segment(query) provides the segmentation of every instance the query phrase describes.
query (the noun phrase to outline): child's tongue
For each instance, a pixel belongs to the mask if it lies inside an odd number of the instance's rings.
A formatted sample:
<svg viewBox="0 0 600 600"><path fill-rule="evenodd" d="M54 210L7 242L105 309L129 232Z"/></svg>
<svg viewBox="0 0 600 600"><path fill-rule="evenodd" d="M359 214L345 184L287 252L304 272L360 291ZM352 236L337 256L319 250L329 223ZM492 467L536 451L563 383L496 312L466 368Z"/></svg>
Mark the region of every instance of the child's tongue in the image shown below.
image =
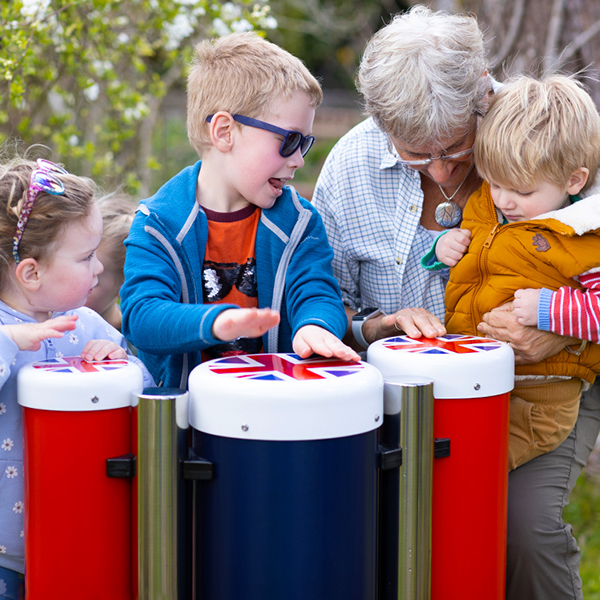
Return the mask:
<svg viewBox="0 0 600 600"><path fill-rule="evenodd" d="M271 178L270 177L269 182L274 188L281 190L282 189L284 184L283 183L280 179L276 178Z"/></svg>

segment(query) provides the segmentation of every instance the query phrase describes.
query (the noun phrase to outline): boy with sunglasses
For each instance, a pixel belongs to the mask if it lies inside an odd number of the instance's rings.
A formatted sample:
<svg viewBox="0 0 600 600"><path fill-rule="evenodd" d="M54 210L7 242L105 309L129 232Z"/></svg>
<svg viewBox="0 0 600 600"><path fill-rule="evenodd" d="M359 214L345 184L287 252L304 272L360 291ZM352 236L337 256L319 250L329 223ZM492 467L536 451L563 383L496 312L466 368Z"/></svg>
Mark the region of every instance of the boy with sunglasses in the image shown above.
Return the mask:
<svg viewBox="0 0 600 600"><path fill-rule="evenodd" d="M124 334L135 346L159 385L186 388L189 372L203 360L226 355L293 351L303 358L314 354L358 361L358 355L340 341L348 326L339 288L331 269L332 254L319 214L287 184L293 177L314 141L311 131L315 112L323 97L319 83L296 57L250 32L199 43L188 79L188 138L202 160L180 172L148 200L142 201L126 242L125 282L121 292Z"/></svg>

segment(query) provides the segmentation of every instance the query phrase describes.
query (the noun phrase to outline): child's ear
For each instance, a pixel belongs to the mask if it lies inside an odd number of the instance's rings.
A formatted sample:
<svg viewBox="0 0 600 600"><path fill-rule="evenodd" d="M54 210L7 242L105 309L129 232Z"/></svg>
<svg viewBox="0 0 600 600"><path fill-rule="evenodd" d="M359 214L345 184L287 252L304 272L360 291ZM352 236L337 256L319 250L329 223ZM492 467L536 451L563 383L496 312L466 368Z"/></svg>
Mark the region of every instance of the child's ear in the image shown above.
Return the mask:
<svg viewBox="0 0 600 600"><path fill-rule="evenodd" d="M34 291L38 289L41 284L41 270L38 261L32 258L26 258L19 263L16 267L15 276L19 285L28 290L29 291Z"/></svg>
<svg viewBox="0 0 600 600"><path fill-rule="evenodd" d="M218 150L222 152L226 152L230 150L233 143L233 134L236 123L231 114L225 111L220 111L214 114L209 125L209 131L212 145Z"/></svg>
<svg viewBox="0 0 600 600"><path fill-rule="evenodd" d="M585 185L588 179L589 175L589 169L584 167L580 167L574 171L571 175L567 184L567 193L570 195L577 195Z"/></svg>

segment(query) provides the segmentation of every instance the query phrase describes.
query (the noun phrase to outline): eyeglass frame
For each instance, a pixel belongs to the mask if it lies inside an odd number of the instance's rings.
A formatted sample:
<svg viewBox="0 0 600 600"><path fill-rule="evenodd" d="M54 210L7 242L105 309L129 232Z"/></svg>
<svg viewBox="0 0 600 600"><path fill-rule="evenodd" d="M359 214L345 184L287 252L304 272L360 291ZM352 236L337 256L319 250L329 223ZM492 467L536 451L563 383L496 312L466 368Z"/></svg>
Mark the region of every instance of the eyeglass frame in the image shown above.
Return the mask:
<svg viewBox="0 0 600 600"><path fill-rule="evenodd" d="M63 195L65 191L64 183L53 174L69 174L65 169L46 159L38 158L36 162L37 168L32 171L26 198L20 213L12 243L12 254L16 264L20 264L21 260L18 251L24 232L26 226L32 211L36 198L41 191L54 195ZM38 179L39 175L45 177L50 183L46 183ZM54 184L54 188L50 184Z"/></svg>
<svg viewBox="0 0 600 600"><path fill-rule="evenodd" d="M426 166L430 165L434 160L459 160L470 155L474 152L474 145L471 148L451 154L442 154L438 156L420 160L404 160L397 156L396 161L400 164L411 167Z"/></svg>
<svg viewBox="0 0 600 600"><path fill-rule="evenodd" d="M260 120L238 114L232 114L234 120L244 125L265 130L284 136L282 143L279 149L279 153L282 157L287 158L291 156L300 148L302 157L304 158L313 145L316 138L312 135L304 136L301 132L293 130L287 130ZM291 153L284 154L283 150L288 140L291 135L300 135L300 140ZM302 151L302 147L305 142L310 142L306 150ZM214 115L209 115L205 120L210 123Z"/></svg>

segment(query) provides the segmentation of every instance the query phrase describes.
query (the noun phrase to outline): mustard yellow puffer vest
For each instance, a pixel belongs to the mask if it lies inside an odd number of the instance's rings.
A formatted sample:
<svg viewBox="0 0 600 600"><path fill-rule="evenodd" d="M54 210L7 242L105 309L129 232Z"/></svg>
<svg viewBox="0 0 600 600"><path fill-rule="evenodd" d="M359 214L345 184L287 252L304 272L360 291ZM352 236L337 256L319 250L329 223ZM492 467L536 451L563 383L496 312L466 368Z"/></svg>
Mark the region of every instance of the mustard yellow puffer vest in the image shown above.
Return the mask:
<svg viewBox="0 0 600 600"><path fill-rule="evenodd" d="M446 311L446 326L449 333L478 335L476 327L482 320L482 315L492 309L512 300L515 291L522 288L546 288L554 290L564 286L581 288L573 277L600 266L600 196L584 199L566 208L550 213L539 219L501 225L491 197L489 185L485 184L469 198L460 227L471 230L471 242L468 250L457 266L451 269L445 295ZM579 357L564 350L540 363L516 367L516 375L557 375L579 377L592 383L600 369L600 345L589 344Z"/></svg>

